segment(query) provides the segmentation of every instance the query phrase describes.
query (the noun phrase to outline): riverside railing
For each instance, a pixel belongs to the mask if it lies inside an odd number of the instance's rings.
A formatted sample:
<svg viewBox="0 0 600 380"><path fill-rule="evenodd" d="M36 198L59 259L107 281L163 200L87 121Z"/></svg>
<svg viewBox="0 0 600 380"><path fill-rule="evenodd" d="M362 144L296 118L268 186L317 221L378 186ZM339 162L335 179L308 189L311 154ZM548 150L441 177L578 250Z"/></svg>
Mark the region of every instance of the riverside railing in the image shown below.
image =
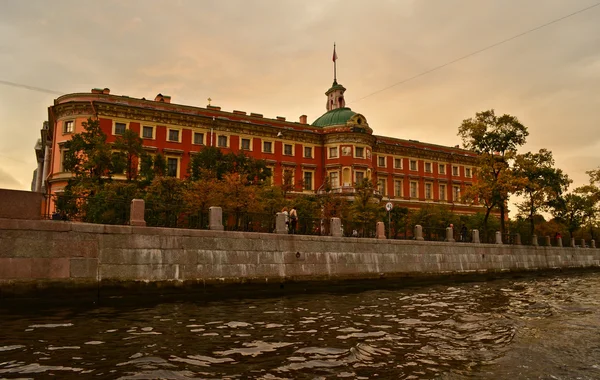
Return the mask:
<svg viewBox="0 0 600 380"><path fill-rule="evenodd" d="M140 199L132 199L129 204L122 198L94 196L88 197L69 197L62 195L54 195L49 200L57 211L45 216L54 220L65 220L107 224L119 224L137 226L187 228L268 233L291 233L289 224L286 223L286 217L283 213L270 214L266 213L222 212L221 207L210 207L208 212L191 210L182 204L152 204ZM443 241L447 242L499 244L545 246L551 247L596 248L595 240L576 239L572 238L565 241L560 237L539 237L535 235L530 237L530 241L522 242L519 233L503 233L490 231L482 238L479 230L456 231L453 227L424 227L417 224L410 235L405 229L401 237L424 241ZM308 235L341 236L386 239L391 232L383 222L378 222L374 227L367 223L347 221L345 226L339 218L307 218L301 217L296 227L295 234ZM392 238L397 238L398 234L392 232Z"/></svg>

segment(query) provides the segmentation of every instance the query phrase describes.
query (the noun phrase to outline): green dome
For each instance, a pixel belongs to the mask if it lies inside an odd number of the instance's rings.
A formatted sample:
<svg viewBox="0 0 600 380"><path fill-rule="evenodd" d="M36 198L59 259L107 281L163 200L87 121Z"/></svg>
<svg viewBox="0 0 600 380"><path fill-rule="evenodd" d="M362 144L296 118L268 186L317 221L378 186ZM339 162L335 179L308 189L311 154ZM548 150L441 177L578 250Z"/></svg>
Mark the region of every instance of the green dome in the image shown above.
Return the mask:
<svg viewBox="0 0 600 380"><path fill-rule="evenodd" d="M344 108L339 108L329 111L321 116L312 123L312 126L324 127L336 125L346 125L347 121L357 114L347 107L342 107Z"/></svg>

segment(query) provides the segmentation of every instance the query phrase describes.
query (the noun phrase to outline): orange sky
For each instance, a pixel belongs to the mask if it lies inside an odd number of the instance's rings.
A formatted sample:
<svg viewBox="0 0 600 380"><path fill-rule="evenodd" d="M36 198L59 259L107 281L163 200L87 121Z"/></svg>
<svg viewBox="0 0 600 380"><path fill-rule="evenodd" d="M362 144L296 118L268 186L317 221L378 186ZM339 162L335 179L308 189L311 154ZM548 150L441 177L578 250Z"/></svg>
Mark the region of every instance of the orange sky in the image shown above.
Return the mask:
<svg viewBox="0 0 600 380"><path fill-rule="evenodd" d="M557 163L579 186L588 180L585 171L599 167L600 157L600 6L593 8L402 84L401 81L597 3L597 0L506 0L502 1L454 0L356 1L352 0L280 1L153 1L38 1L0 0L0 188L29 189L35 164L34 146L49 106L57 95L6 85L2 81L38 87L62 93L89 91L92 87L109 87L113 94L152 98L159 92L172 96L172 102L205 107L209 97L226 111L235 109L296 120L302 114L308 114L309 123L325 112L325 92L332 83L332 44L337 43L338 81L347 88L346 97L350 108L365 115L375 134L448 145L460 144L456 131L462 120L486 109L516 115L531 133L523 152L547 148L553 152Z"/></svg>

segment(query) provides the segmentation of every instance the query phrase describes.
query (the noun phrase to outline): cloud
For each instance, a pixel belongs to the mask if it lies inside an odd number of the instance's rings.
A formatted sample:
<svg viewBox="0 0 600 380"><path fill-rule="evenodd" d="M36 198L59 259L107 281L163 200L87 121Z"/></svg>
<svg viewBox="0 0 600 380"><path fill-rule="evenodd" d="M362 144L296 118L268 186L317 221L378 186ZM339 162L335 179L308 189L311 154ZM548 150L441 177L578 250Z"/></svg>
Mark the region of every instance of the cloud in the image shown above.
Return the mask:
<svg viewBox="0 0 600 380"><path fill-rule="evenodd" d="M9 189L19 190L23 190L23 185L14 177L6 171L4 169L0 168L0 188Z"/></svg>

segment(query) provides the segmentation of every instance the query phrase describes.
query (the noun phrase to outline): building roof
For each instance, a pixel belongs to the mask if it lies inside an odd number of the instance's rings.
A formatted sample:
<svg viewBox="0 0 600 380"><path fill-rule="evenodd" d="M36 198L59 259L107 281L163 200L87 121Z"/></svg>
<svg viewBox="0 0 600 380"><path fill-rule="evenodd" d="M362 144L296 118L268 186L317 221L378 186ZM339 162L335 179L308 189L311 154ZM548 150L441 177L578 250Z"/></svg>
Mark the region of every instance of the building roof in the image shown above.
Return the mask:
<svg viewBox="0 0 600 380"><path fill-rule="evenodd" d="M347 107L342 108L337 108L327 112L315 120L312 124L312 126L324 127L336 125L346 125L347 121L357 114Z"/></svg>

